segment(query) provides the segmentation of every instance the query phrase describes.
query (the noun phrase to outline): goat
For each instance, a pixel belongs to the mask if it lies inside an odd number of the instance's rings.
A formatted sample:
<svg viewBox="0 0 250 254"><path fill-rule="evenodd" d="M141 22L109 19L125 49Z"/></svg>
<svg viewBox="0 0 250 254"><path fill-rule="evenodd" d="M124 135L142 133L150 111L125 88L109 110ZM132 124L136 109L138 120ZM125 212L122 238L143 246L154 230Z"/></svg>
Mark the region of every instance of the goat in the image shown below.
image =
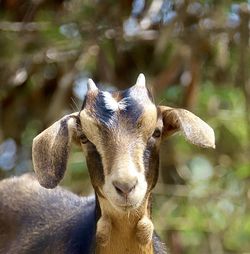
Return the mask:
<svg viewBox="0 0 250 254"><path fill-rule="evenodd" d="M98 89L92 80L88 80L88 90L80 111L65 116L34 138L32 152L34 169L38 181L32 176L26 175L3 180L0 185L0 253L65 253L76 254L80 253L123 254L127 253L138 254L161 254L166 253L165 247L156 234L151 219L151 193L158 179L159 161L159 146L163 140L179 130L188 141L201 147L215 147L215 141L213 129L199 118L187 110L155 105L151 94L146 86L144 74L140 74L135 85L126 90L109 93ZM90 177L95 193L93 197L80 197L57 186L63 177L67 166L67 162L72 142L79 142L85 155Z"/></svg>

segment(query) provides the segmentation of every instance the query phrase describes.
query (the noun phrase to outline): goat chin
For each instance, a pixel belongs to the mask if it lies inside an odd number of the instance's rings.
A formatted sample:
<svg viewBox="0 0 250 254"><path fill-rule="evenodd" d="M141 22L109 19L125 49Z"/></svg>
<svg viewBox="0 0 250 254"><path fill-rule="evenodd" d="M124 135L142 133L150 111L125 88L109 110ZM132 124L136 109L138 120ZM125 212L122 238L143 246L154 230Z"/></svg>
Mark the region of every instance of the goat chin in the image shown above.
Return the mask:
<svg viewBox="0 0 250 254"><path fill-rule="evenodd" d="M115 198L112 197L112 198L106 196L107 206L109 206L112 210L112 207L115 211L119 212L124 213L130 212L129 213L135 212L136 213L139 207L140 208L142 206L146 199L145 195L143 198L137 198L135 199L134 197L122 198L121 197Z"/></svg>

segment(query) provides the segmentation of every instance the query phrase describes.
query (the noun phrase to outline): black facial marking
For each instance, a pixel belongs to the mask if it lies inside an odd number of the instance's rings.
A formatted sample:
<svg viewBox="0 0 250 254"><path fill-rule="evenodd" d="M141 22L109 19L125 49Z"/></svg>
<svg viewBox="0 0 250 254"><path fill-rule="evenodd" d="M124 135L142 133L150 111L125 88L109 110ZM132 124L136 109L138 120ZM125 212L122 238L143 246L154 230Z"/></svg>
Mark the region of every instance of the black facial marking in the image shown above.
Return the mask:
<svg viewBox="0 0 250 254"><path fill-rule="evenodd" d="M87 99L87 96L85 96L82 104L81 110L83 110L85 107Z"/></svg>
<svg viewBox="0 0 250 254"><path fill-rule="evenodd" d="M123 91L122 91L120 95L120 100L121 106L119 110L115 111L112 109L108 107L107 102L109 98L105 101L105 96L107 96L104 92L100 91L96 97L95 99L94 108L94 114L96 119L103 125L109 128L116 128L122 118L133 125L133 127L137 124L138 120L142 114L143 112L143 108L142 103L138 102L136 97L135 99L131 93L130 94L130 89ZM119 114L121 118L118 117Z"/></svg>
<svg viewBox="0 0 250 254"><path fill-rule="evenodd" d="M126 105L125 109L121 111L121 115L135 125L138 121L143 112L143 107L136 99L132 97L130 93L130 89L123 91L122 94L121 94L126 103Z"/></svg>
<svg viewBox="0 0 250 254"><path fill-rule="evenodd" d="M89 171L90 176L92 184L95 189L99 186L102 186L104 183L104 173L103 168L102 161L101 157L96 148L95 145L90 142L88 142L87 147L87 153L86 160Z"/></svg>
<svg viewBox="0 0 250 254"><path fill-rule="evenodd" d="M97 95L94 107L95 109L95 115L98 120L104 125L109 127L110 126L115 124L116 122L115 115L116 111L115 113L112 109L107 108L104 98L105 98L105 94L101 91Z"/></svg>
<svg viewBox="0 0 250 254"><path fill-rule="evenodd" d="M157 182L159 173L159 150L152 137L148 142L145 150L144 151L143 161L144 163L146 177L148 184L149 191L153 189L155 186Z"/></svg>

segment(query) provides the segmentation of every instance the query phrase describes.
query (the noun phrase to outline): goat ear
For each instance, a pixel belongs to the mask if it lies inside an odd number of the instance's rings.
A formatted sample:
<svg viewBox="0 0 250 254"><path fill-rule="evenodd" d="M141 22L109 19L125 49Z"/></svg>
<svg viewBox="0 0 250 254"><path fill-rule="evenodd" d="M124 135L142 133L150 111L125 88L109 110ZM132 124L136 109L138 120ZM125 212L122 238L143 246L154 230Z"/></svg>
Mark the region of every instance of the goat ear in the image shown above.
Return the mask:
<svg viewBox="0 0 250 254"><path fill-rule="evenodd" d="M77 113L72 113L74 114L67 115L62 118L49 127L33 139L32 153L34 169L36 173L39 182L43 187L48 188L53 188L57 186L57 185L63 177L67 166L67 162L71 144L72 138L76 137L76 119Z"/></svg>
<svg viewBox="0 0 250 254"><path fill-rule="evenodd" d="M164 106L159 106L160 110L162 114L163 124L163 137L167 137L173 134L178 131L180 131L188 141L195 145L202 147L208 147L215 148L215 137L213 129L206 123L198 117L192 113L184 109L177 109Z"/></svg>

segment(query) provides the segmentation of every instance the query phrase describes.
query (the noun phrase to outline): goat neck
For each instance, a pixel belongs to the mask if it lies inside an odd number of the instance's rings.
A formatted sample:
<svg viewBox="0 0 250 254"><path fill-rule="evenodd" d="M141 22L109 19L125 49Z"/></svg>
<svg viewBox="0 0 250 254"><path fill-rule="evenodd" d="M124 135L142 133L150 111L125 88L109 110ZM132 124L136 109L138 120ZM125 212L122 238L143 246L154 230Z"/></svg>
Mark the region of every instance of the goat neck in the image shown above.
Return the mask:
<svg viewBox="0 0 250 254"><path fill-rule="evenodd" d="M108 237L107 241L103 243L102 239L97 239L96 246L96 254L117 254L115 253L123 254L131 253L142 254L153 254L153 247L152 236L150 235L153 230L153 225L149 219L147 219L151 217L151 195L148 195L144 203L137 209L132 211L128 211L120 212L115 209L111 207L109 202L103 198L98 198L101 209L101 211L104 211L102 226L103 234ZM138 226L142 222L142 218L144 218L143 225L141 225L141 231L139 231ZM148 225L148 220L150 221Z"/></svg>

